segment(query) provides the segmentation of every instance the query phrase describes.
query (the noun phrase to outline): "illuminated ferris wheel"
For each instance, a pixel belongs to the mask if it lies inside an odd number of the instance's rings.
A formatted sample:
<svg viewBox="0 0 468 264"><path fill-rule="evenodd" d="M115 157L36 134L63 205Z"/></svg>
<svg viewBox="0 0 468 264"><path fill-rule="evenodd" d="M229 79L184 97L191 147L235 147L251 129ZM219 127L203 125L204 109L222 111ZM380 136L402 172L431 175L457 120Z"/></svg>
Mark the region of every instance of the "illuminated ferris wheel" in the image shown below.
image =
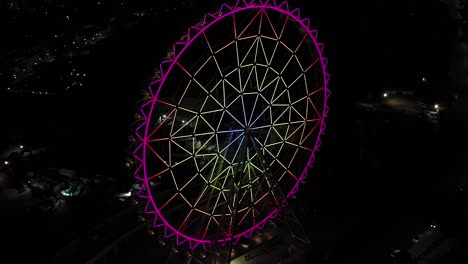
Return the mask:
<svg viewBox="0 0 468 264"><path fill-rule="evenodd" d="M302 17L299 10L290 8L287 2L266 1L239 1L233 6L223 4L217 12L205 15L203 21L192 27L174 44L167 57L161 64L159 74L150 85L148 98L141 108L143 120L136 132L139 144L134 153L136 162L135 177L141 182L140 197L144 199L145 212L152 217L153 225L178 245L184 245L191 249L204 249L236 243L241 237L250 237L253 232L262 228L268 220L277 216L278 212L298 190L298 185L307 175L308 169L315 159L314 154L320 144L320 136L325 128L324 119L328 113L327 100L330 94L327 85L330 76L326 71L327 59L322 56L323 45L317 41L317 31L309 28L309 19Z"/></svg>

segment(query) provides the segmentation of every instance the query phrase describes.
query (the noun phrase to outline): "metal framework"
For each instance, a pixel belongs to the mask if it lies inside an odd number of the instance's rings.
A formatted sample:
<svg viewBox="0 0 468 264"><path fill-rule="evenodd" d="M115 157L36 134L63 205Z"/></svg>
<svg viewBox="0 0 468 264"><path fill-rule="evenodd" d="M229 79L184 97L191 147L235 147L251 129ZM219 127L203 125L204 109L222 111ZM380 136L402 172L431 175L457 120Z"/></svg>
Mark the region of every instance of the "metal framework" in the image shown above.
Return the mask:
<svg viewBox="0 0 468 264"><path fill-rule="evenodd" d="M290 9L286 1L278 4L274 1L239 1L233 6L223 4L216 13L206 15L200 23L192 28L174 45L161 65L157 76L149 88L150 96L141 109L143 120L135 132L139 143L134 152L136 163L135 177L143 183L139 195L146 200L145 212L154 216L154 226L160 228L166 237L173 237L178 246L186 242L191 251L200 246L206 249L218 245L234 244L242 237L250 237L252 232L263 227L268 219L275 217L279 210L298 189L298 185L307 175L308 168L314 161L314 154L320 144L320 135L325 129L324 119L328 112L327 101L330 92L327 87L329 76L326 70L327 59L322 56L323 45L317 42L317 31L309 29L309 19L302 18L298 9Z"/></svg>

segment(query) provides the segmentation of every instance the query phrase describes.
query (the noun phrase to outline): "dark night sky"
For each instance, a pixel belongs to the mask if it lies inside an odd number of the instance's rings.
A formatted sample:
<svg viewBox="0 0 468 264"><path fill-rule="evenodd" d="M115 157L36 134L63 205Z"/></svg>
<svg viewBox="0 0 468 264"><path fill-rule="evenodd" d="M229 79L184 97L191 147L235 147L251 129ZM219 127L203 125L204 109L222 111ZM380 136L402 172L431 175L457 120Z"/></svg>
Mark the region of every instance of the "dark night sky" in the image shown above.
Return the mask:
<svg viewBox="0 0 468 264"><path fill-rule="evenodd" d="M353 133L353 117L347 111L353 104L371 94L378 95L385 89L419 89L421 77L428 77L431 85L420 94L430 99L448 94L449 73L451 46L456 32L446 6L437 0L408 0L342 1L332 0L310 1L290 0L290 6L300 6L304 17L311 18L311 27L319 30L318 39L325 44L324 54L329 58L329 71L332 76L330 87L332 94L329 127L321 155L322 168L318 168L319 176L311 182L312 194L304 192L306 204L322 203L320 209L329 206L328 213L339 215L354 214L350 221L363 222L355 225L360 228L369 223L366 238L375 230L372 221L380 215L389 216L385 212L395 200L403 203L405 198L395 198L393 191L400 190L411 199L416 199L412 189L425 179L420 175L413 181L406 182L407 177L420 172L415 167L438 161L438 156L412 164L409 160L425 151L431 151L423 136L415 144L419 131L402 132L400 128L384 128L387 137L395 137L386 143L384 135L372 142L374 148L380 150L388 161L380 167L388 170L381 175L353 164L359 146ZM126 185L134 180L123 173L123 163L127 156L129 128L143 91L151 78L154 70L172 43L205 13L213 10L221 1L201 1L192 8L182 8L174 14L143 18L130 27L120 26L114 28L111 35L104 43L93 48L89 56L73 62L88 73L89 81L84 87L55 97L33 97L26 95L4 93L4 81L0 89L0 116L5 140L0 142L0 146L22 142L54 144L59 162L81 170L118 175ZM27 48L37 43L51 41L55 31L73 32L85 24L101 24L101 17L116 14L123 22L127 17L118 7L118 1L101 1L106 7L99 9L88 3L78 3L64 11L53 4L61 2L51 0L48 9L55 14L46 19L31 14L22 16L14 24L2 15L8 12L6 1L0 4L0 30L6 34L0 56L4 56L15 49ZM130 9L137 10L150 7L161 8L171 7L176 1L134 1L127 3ZM437 146L454 142L447 139L454 127L448 127ZM448 171L441 164L423 170L428 174ZM395 147L421 147L407 151L395 159ZM44 7L39 1L19 1L40 9ZM73 23L62 20L64 13L73 13ZM439 162L446 165L457 153L451 153ZM373 208L371 196L381 203L381 207ZM356 236L343 224L341 232ZM396 213L407 213L414 202ZM350 242L349 237L335 250L342 250L343 245ZM376 221L380 224L395 220L390 218ZM424 196L433 193L422 191L416 193ZM376 214L365 211L376 208ZM355 178L361 172L364 176ZM387 152L381 149L393 149ZM389 179L395 176L395 182Z"/></svg>

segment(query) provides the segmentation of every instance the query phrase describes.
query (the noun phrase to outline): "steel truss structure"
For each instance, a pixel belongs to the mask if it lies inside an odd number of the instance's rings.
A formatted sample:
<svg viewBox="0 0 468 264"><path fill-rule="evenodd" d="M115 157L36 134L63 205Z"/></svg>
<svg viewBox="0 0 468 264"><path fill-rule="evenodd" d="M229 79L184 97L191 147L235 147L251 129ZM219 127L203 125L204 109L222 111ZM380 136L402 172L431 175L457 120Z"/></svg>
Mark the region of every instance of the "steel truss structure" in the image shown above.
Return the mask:
<svg viewBox="0 0 468 264"><path fill-rule="evenodd" d="M317 41L317 31L310 28L310 19L301 17L299 9L290 8L287 2L261 1L239 1L233 6L223 4L216 13L206 15L200 23L192 27L174 45L161 65L157 76L149 87L149 96L141 108L142 120L135 133L139 143L134 152L136 167L134 175L142 184L139 195L144 199L145 212L154 217L154 225L167 237L172 237L177 245L187 245L190 250L210 248L235 244L241 237L250 237L254 231L261 229L269 219L276 217L279 209L298 191L298 185L307 177L308 169L315 160L315 153L320 144L320 136L325 129L325 118L328 112L327 102L330 92L328 88L329 75L326 71L327 59L323 57L323 45Z"/></svg>

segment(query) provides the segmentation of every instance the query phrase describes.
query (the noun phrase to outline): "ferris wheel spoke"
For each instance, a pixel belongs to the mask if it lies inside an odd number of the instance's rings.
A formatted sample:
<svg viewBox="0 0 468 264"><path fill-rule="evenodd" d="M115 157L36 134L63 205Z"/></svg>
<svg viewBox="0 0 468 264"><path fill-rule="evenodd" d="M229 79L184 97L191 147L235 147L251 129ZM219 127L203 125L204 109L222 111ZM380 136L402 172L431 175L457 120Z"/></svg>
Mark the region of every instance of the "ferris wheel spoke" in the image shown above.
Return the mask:
<svg viewBox="0 0 468 264"><path fill-rule="evenodd" d="M295 158L299 151L300 150L304 150L308 151L313 152L313 150L309 148L301 147L299 147L295 146L295 149L293 154L290 156L294 157L289 161L288 166L289 168L293 167L293 162L297 161L295 159ZM301 157L300 155L299 158ZM301 153L302 155L302 152Z"/></svg>
<svg viewBox="0 0 468 264"><path fill-rule="evenodd" d="M283 147L285 139L285 135L287 135L287 131L289 128L289 126L286 126L286 128L281 130L284 130L284 134L280 133L280 131L276 128L278 127L272 127L272 129L277 135L279 139L279 142L281 142L281 144L279 144L279 148L277 150L277 155L275 156L278 156L280 152Z"/></svg>
<svg viewBox="0 0 468 264"><path fill-rule="evenodd" d="M261 14L262 13L262 9L259 9L257 12L248 23L245 27L239 34L239 35L236 36L236 38L240 38L252 25L257 19Z"/></svg>
<svg viewBox="0 0 468 264"><path fill-rule="evenodd" d="M190 202L185 196L185 194L184 196L181 192L179 195L186 203L190 208L193 208L193 206Z"/></svg>
<svg viewBox="0 0 468 264"><path fill-rule="evenodd" d="M260 142L258 140L254 138L250 138L251 141L257 155L260 159L259 163L262 168L262 172L264 175L263 179L265 180L268 186L268 191L272 196L274 199L277 206L279 206L278 200L276 199L276 195L274 189L277 185L278 181L274 181L273 176L269 168L270 166L266 167L266 165L265 165L267 162L264 157L262 153L261 149L257 144L256 142ZM273 179L274 182L270 182L270 178ZM284 196L283 194L280 190L280 192L283 198Z"/></svg>
<svg viewBox="0 0 468 264"><path fill-rule="evenodd" d="M299 142L300 145L303 145L306 140L313 134L311 133L314 133L318 127L320 123L321 122L316 122L310 130L311 131L305 131L305 130L307 127L308 126L304 126L304 129L303 133L306 133L307 132L306 136L301 138L301 140Z"/></svg>
<svg viewBox="0 0 468 264"><path fill-rule="evenodd" d="M233 99L231 99L230 103L226 105L226 109L228 109L235 104L237 100L241 98L240 92L241 93L240 91L238 96L237 94L236 97ZM225 112L230 112L226 110L225 110ZM240 121L239 123L241 124Z"/></svg>
<svg viewBox="0 0 468 264"><path fill-rule="evenodd" d="M236 133L242 132L245 130L243 129L234 129L232 130L221 130L216 132L217 134L221 134Z"/></svg>
<svg viewBox="0 0 468 264"><path fill-rule="evenodd" d="M235 143L238 139L244 137L242 136L244 135L240 134L236 137L223 148L220 152L220 153L224 153L231 145Z"/></svg>
<svg viewBox="0 0 468 264"><path fill-rule="evenodd" d="M159 211L165 210L163 209L179 194L177 193L176 193L172 195L165 203L160 206L159 207Z"/></svg>
<svg viewBox="0 0 468 264"><path fill-rule="evenodd" d="M288 140L295 135L297 134L295 133L299 134L298 131L299 131L305 126L306 122L302 121L298 121L299 123L296 127L295 124L291 124L292 127L293 125L293 131L289 133L288 134L285 139L286 140ZM301 137L303 136L301 135L300 135Z"/></svg>
<svg viewBox="0 0 468 264"><path fill-rule="evenodd" d="M252 86L251 84L255 74L253 74L255 71L256 66L253 65L255 64L249 64L244 66L243 68L250 68L250 70L248 72L247 79L246 77L244 85L241 90L243 94L244 95L253 94L257 94L257 90L251 89L253 88L248 89L249 87L247 86Z"/></svg>
<svg viewBox="0 0 468 264"><path fill-rule="evenodd" d="M174 136L181 132L182 131L186 130L185 129L190 127L190 123L198 117L196 116L194 116L189 119L189 120L184 122L183 125L174 132L169 134L172 139L174 139Z"/></svg>
<svg viewBox="0 0 468 264"><path fill-rule="evenodd" d="M285 143L282 141L278 141L270 144L266 144L264 147L266 148L275 146L280 145Z"/></svg>
<svg viewBox="0 0 468 264"><path fill-rule="evenodd" d="M198 206L203 197L203 196L208 189L209 187L208 183L199 194L194 204L193 205L194 208Z"/></svg>
<svg viewBox="0 0 468 264"><path fill-rule="evenodd" d="M249 214L251 210L251 208L245 208L244 211L245 211L242 217L238 222L237 225L239 225L239 226L243 224ZM241 212L240 210L239 212Z"/></svg>
<svg viewBox="0 0 468 264"><path fill-rule="evenodd" d="M266 69L268 70L266 70L263 78L261 87L260 91L263 92L267 89L274 85L272 84L277 84L279 81L279 76L275 76L275 77L270 80L265 86L263 85L264 83L267 79L266 77L269 76L268 72L271 71L275 73L275 75L278 75L277 74L273 69L269 68ZM264 99L267 101L272 101L270 100Z"/></svg>
<svg viewBox="0 0 468 264"><path fill-rule="evenodd" d="M318 110L315 105L312 101L310 97L309 96L308 101L313 108L316 114L319 118L321 118L321 114Z"/></svg>
<svg viewBox="0 0 468 264"><path fill-rule="evenodd" d="M265 147L261 145L261 141L260 143L257 139L253 139L260 145L260 148L266 152L272 158L274 162L278 163L284 170L291 174L292 177L297 180L299 178L293 174L289 169L289 168L282 163L277 157L277 156L272 153Z"/></svg>
<svg viewBox="0 0 468 264"><path fill-rule="evenodd" d="M239 187L242 193L239 198L239 202L237 202L241 205L245 204L244 199L249 196L246 194L248 194L251 187L251 184L249 183L244 183L243 186L241 182ZM247 171L244 171L243 173L245 178L245 175L248 174ZM246 165L246 170L248 170L248 168Z"/></svg>
<svg viewBox="0 0 468 264"><path fill-rule="evenodd" d="M180 187L179 191L182 191L188 186L195 180L196 180L197 176L198 177L204 178L200 176L199 175L198 173L193 176L191 177L190 178L184 185L181 186L183 187Z"/></svg>
<svg viewBox="0 0 468 264"><path fill-rule="evenodd" d="M244 63L250 54L254 49L258 40L258 37L254 36L250 36L246 38L238 39L241 40L246 41L248 38L249 40L253 39L252 42L252 43L249 47L245 55L242 59L240 63L240 67L251 66L252 64L252 62L251 62L248 64L244 64Z"/></svg>
<svg viewBox="0 0 468 264"><path fill-rule="evenodd" d="M151 176L147 177L147 181L150 181L156 178L166 172L169 171L169 168L166 168L162 170Z"/></svg>
<svg viewBox="0 0 468 264"><path fill-rule="evenodd" d="M212 217L213 220L221 231L225 233L224 234L227 236L228 235L228 231L225 230L225 229L219 222L216 218L217 217Z"/></svg>
<svg viewBox="0 0 468 264"><path fill-rule="evenodd" d="M278 38L280 39L282 38L285 31L287 25L289 21L289 20L287 17L285 20L284 18L284 23L282 27L281 31Z"/></svg>
<svg viewBox="0 0 468 264"><path fill-rule="evenodd" d="M171 139L184 139L193 138L211 135L214 133L210 132L207 132L205 133L199 133L191 134L176 136L172 136ZM150 141L148 142L151 142L165 140L169 140L167 139L159 139Z"/></svg>
<svg viewBox="0 0 468 264"><path fill-rule="evenodd" d="M311 64L312 65L310 65L306 68L305 72L307 72L313 67L317 64L317 62L321 61L319 60L321 59L317 57Z"/></svg>
<svg viewBox="0 0 468 264"><path fill-rule="evenodd" d="M218 193L218 194L214 204L211 210L211 215L215 215L216 211L216 210L220 204L220 199L223 193L223 190L225 185L228 178L229 177L224 177L220 192L219 190ZM224 204L228 202L225 199L222 203Z"/></svg>
<svg viewBox="0 0 468 264"><path fill-rule="evenodd" d="M151 145L147 143L146 146L150 149L151 153L155 155L160 161L164 163L165 166L169 167L169 165L166 160L161 157L152 147Z"/></svg>
<svg viewBox="0 0 468 264"><path fill-rule="evenodd" d="M196 168L201 172L202 172L206 171L204 170L210 167L213 161L217 161L218 157L217 156L213 156L209 161L204 164L199 164L199 162L195 159L200 157L204 158L204 156L198 155L196 156L194 156L195 162L194 160ZM205 180L206 182L206 178L204 178Z"/></svg>
<svg viewBox="0 0 468 264"><path fill-rule="evenodd" d="M288 105L285 106L280 106L284 108L284 110L273 120L273 124L272 127L276 127L275 126L276 123L281 124L288 124L286 123L279 123L280 119L282 119L282 118L289 121L291 119L287 117L285 119L286 114L289 114L290 110L290 106ZM279 107L274 107L277 108L281 108Z"/></svg>
<svg viewBox="0 0 468 264"><path fill-rule="evenodd" d="M209 56L203 63L196 72L195 72L193 76L197 76L200 72L212 58L212 56Z"/></svg>
<svg viewBox="0 0 468 264"><path fill-rule="evenodd" d="M198 149L195 153L191 153L192 155L196 155L205 154L200 152L205 150L206 148L209 152L211 148L212 147L214 142L212 142L211 141L215 136L215 134L211 133L207 139L205 141ZM211 143L211 146L210 144Z"/></svg>
<svg viewBox="0 0 468 264"><path fill-rule="evenodd" d="M204 109L206 103L209 98L211 98L219 107L219 108L215 110L218 110L223 108L223 104L219 102L217 98L214 97L211 93L210 89L207 88L203 85L195 78L193 80L198 86L207 96L201 108L202 109Z"/></svg>
<svg viewBox="0 0 468 264"><path fill-rule="evenodd" d="M250 125L252 120L252 118L254 114L257 104L258 98L259 98L259 94L257 94L255 98L255 99L251 112L249 117L248 122L245 122Z"/></svg>
<svg viewBox="0 0 468 264"><path fill-rule="evenodd" d="M202 239L205 239L208 232L209 227L210 227L211 222L213 218L214 217L210 216L207 224L206 225L206 226L203 232Z"/></svg>
<svg viewBox="0 0 468 264"><path fill-rule="evenodd" d="M297 115L298 119L302 121L306 121L304 120L308 119L304 116L303 116L302 112L301 114L300 111L298 111L294 105L291 105L290 109L291 109L293 114ZM292 118L291 116L291 120L293 120Z"/></svg>
<svg viewBox="0 0 468 264"><path fill-rule="evenodd" d="M161 129L162 126L166 124L169 117L175 115L176 111L175 107L167 116L166 118L162 120L163 121L159 123L146 138L148 139L152 139L157 132Z"/></svg>
<svg viewBox="0 0 468 264"><path fill-rule="evenodd" d="M263 69L266 73L267 70L266 65L262 65L259 63L257 63L257 64L253 66L255 77L255 82L256 90L257 94L261 92L262 83L260 80L259 75L263 74L261 72Z"/></svg>
<svg viewBox="0 0 468 264"><path fill-rule="evenodd" d="M291 51L289 47L288 47L282 43L284 47L286 47L287 50L291 52L291 54L288 59L286 63L285 63L283 67L280 71L281 76L285 71L287 67L288 67L292 60L295 56L292 50ZM287 85L284 86L288 87ZM281 79L283 79L282 77Z"/></svg>
<svg viewBox="0 0 468 264"><path fill-rule="evenodd" d="M267 128L271 128L272 125L265 125L261 126L252 127L249 129L253 131L257 130L261 130Z"/></svg>
<svg viewBox="0 0 468 264"><path fill-rule="evenodd" d="M176 61L176 65L184 72L189 76L187 77L193 78L193 76L182 64L178 61Z"/></svg>
<svg viewBox="0 0 468 264"><path fill-rule="evenodd" d="M273 21L272 23L270 16L268 14L267 10L263 9L262 11L268 22L269 23L266 23L274 34L276 39L279 39L279 34L273 25Z"/></svg>
<svg viewBox="0 0 468 264"><path fill-rule="evenodd" d="M291 105L296 105L301 102L303 101L307 101L309 96L310 95L306 95L304 96L299 98L291 103Z"/></svg>
<svg viewBox="0 0 468 264"><path fill-rule="evenodd" d="M226 201L226 205L225 210L226 208L229 212L230 213L225 215L228 216L232 215L233 210L229 202L230 201L231 201L226 195L224 190L220 192L222 193L221 194L224 199L225 203ZM222 213L225 214L225 212Z"/></svg>
<svg viewBox="0 0 468 264"><path fill-rule="evenodd" d="M193 208L191 208L187 215L182 222L177 229L177 231L181 232L185 230L183 229L187 229L187 223L189 223L189 219L191 218L194 213L194 212L198 212Z"/></svg>
<svg viewBox="0 0 468 264"><path fill-rule="evenodd" d="M242 112L244 120L244 124L247 124L247 121L246 108L244 100L244 96L240 96L242 108Z"/></svg>
<svg viewBox="0 0 468 264"><path fill-rule="evenodd" d="M310 98L311 96L315 95L319 92L323 91L325 89L322 87L320 88L319 88L309 93L308 93L307 97Z"/></svg>
<svg viewBox="0 0 468 264"><path fill-rule="evenodd" d="M190 156L193 155L192 152L189 151L182 146L174 140L171 139L170 142L170 143L173 143L169 145L173 145L172 144L176 146L181 150L185 152L186 154ZM169 163L172 164L172 162Z"/></svg>
<svg viewBox="0 0 468 264"><path fill-rule="evenodd" d="M254 120L250 125L250 126L254 126L256 123L263 115L266 111L270 110L271 106L267 106Z"/></svg>
<svg viewBox="0 0 468 264"><path fill-rule="evenodd" d="M226 49L232 45L234 44L235 40L232 40L229 42L228 43L217 50L216 49L215 54L217 54Z"/></svg>
<svg viewBox="0 0 468 264"><path fill-rule="evenodd" d="M280 41L280 43L289 53L294 54L294 52L287 44L282 41ZM292 58L291 56L287 63L289 63Z"/></svg>
<svg viewBox="0 0 468 264"><path fill-rule="evenodd" d="M221 180L226 180L230 174L229 172L231 168L230 166L226 166L225 168L220 167L225 164L223 164L224 159L218 157L217 161L220 160L220 162L216 164L218 166L213 166L213 168L211 172L209 183L211 184L213 188L215 188L221 192L224 188L224 184L226 183L220 183L222 184L218 187L215 185Z"/></svg>
<svg viewBox="0 0 468 264"><path fill-rule="evenodd" d="M212 55L218 70L221 77L224 75L222 71L220 66L219 65L215 55L216 54L212 47L208 38L205 31L203 32L203 36L208 47Z"/></svg>
<svg viewBox="0 0 468 264"><path fill-rule="evenodd" d="M243 160L236 160L237 156L238 156L239 152L243 146L244 141L245 137L242 137L236 150L232 158L231 163L232 164L238 166L244 162ZM242 153L244 152L242 151L241 151Z"/></svg>
<svg viewBox="0 0 468 264"><path fill-rule="evenodd" d="M170 170L170 173L172 181L175 187L175 190L177 191L181 190L180 189L176 180L176 178L174 174L174 171L172 170Z"/></svg>
<svg viewBox="0 0 468 264"><path fill-rule="evenodd" d="M226 110L225 113L226 113L238 124L242 127L244 127L244 124L243 126L242 122L239 121L231 112Z"/></svg>
<svg viewBox="0 0 468 264"><path fill-rule="evenodd" d="M298 44L294 51L294 54L297 54L300 48L301 48L308 37L308 34L304 34L302 37L302 38ZM297 57L296 55L296 59L298 59Z"/></svg>
<svg viewBox="0 0 468 264"><path fill-rule="evenodd" d="M239 49L239 45L237 39L238 41L238 36L236 36L236 41L234 42L236 54L236 60L237 68L236 66L235 70L238 74L238 79L239 87L242 87L242 85L240 71L240 66ZM234 86L228 82L232 87L236 87ZM239 88L239 93L241 92Z"/></svg>
<svg viewBox="0 0 468 264"><path fill-rule="evenodd" d="M288 89L292 88L294 84L295 85L301 78L302 80L305 74L304 73L300 73L293 81L293 82L288 85L287 86Z"/></svg>
<svg viewBox="0 0 468 264"><path fill-rule="evenodd" d="M252 158L254 158L250 156L250 149L251 148L247 147L247 152L248 168L247 172L249 184L250 183L251 185L253 181L252 180L251 169L250 169L252 162ZM253 191L252 193L252 188L249 188L250 200L251 204L253 204L254 200Z"/></svg>

